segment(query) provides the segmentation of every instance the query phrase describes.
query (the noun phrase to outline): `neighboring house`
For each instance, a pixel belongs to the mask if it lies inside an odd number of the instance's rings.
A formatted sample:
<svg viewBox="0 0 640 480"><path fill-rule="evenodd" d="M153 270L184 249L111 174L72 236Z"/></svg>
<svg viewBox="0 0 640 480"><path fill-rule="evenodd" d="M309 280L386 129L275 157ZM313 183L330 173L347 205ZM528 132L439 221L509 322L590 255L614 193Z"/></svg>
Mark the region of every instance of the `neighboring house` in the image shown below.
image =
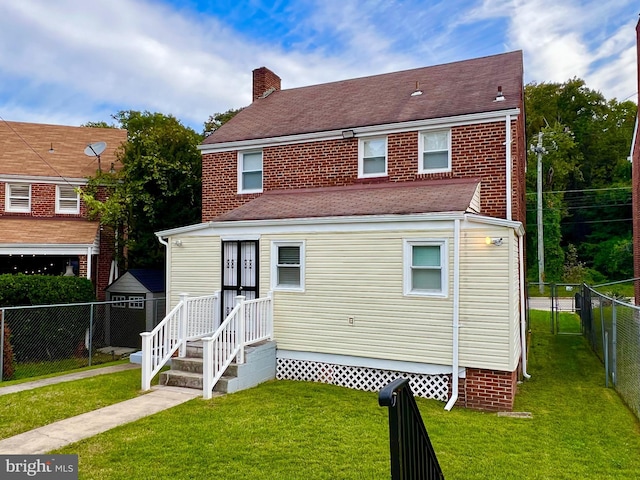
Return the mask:
<svg viewBox="0 0 640 480"><path fill-rule="evenodd" d="M116 151L127 138L127 131L118 129L78 127L0 121L0 273L20 273L53 275L72 274L92 279L99 299L104 299L104 289L108 285L114 246L112 232L86 217L86 207L75 189L87 184L87 177L94 176L99 169L108 170L116 164ZM84 152L88 144L106 141L106 148L99 157L88 157Z"/></svg>
<svg viewBox="0 0 640 480"><path fill-rule="evenodd" d="M640 278L640 120L640 113L636 119L636 123L631 150L632 168L632 195L633 213L632 217L633 229L634 274L634 277ZM640 20L636 27L637 59L638 90L640 91ZM634 293L636 304L640 304L640 281L634 282Z"/></svg>
<svg viewBox="0 0 640 480"><path fill-rule="evenodd" d="M496 410L512 409L518 377L526 374L524 287L525 151L522 53L513 52L471 60L293 89L281 89L280 78L265 67L253 71L253 103L203 141L203 224L157 232L167 249L167 296L172 307L182 292L199 295L222 290L224 315L232 308L235 294L252 298L273 292L274 336L277 343L277 378L321 381L374 391L399 375L410 376L415 394L477 408Z"/></svg>
<svg viewBox="0 0 640 480"><path fill-rule="evenodd" d="M108 345L141 348L140 332L151 331L164 316L165 310L165 275L163 270L139 269L129 269L106 288L106 300L116 302L109 305L107 320L105 326L105 341Z"/></svg>

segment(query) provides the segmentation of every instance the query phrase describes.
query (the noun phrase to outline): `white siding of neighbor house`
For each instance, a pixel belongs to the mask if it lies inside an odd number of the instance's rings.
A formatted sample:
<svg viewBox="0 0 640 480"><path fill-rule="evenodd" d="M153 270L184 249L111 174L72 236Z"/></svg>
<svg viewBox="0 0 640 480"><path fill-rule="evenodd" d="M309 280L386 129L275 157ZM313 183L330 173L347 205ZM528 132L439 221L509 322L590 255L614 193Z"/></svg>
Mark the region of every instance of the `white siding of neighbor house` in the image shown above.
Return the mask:
<svg viewBox="0 0 640 480"><path fill-rule="evenodd" d="M462 230L461 241L460 280L460 366L511 371L516 369L519 350L519 329L517 267L517 238L511 229L500 227L476 226ZM502 246L487 245L485 241L486 237L503 238Z"/></svg>
<svg viewBox="0 0 640 480"><path fill-rule="evenodd" d="M188 236L179 236L182 246L173 245L172 239L169 239L169 245L171 249L169 285L167 291L170 295L170 309L177 304L181 293L187 293L191 296L209 295L220 289L221 247L220 236Z"/></svg>

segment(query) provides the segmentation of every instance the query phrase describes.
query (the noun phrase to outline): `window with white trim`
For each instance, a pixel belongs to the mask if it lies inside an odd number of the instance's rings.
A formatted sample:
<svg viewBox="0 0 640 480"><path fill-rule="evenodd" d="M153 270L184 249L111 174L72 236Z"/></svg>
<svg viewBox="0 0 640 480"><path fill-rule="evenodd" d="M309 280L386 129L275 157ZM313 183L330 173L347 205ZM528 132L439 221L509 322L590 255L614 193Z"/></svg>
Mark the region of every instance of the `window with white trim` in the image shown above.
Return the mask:
<svg viewBox="0 0 640 480"><path fill-rule="evenodd" d="M5 211L10 212L30 212L31 204L31 185L26 183L14 183L16 184L7 183L5 189Z"/></svg>
<svg viewBox="0 0 640 480"><path fill-rule="evenodd" d="M238 152L238 193L258 193L263 191L263 156L262 151L253 151L249 152Z"/></svg>
<svg viewBox="0 0 640 480"><path fill-rule="evenodd" d="M304 278L305 274L304 261L304 242L279 242L272 242L272 262L271 275L272 279L271 283L274 290L304 291Z"/></svg>
<svg viewBox="0 0 640 480"><path fill-rule="evenodd" d="M144 309L144 296L129 296L128 301L130 310L131 309Z"/></svg>
<svg viewBox="0 0 640 480"><path fill-rule="evenodd" d="M387 137L379 137L377 138L363 138L359 139L359 155L358 174L359 178L387 176Z"/></svg>
<svg viewBox="0 0 640 480"><path fill-rule="evenodd" d="M446 172L451 171L451 130L424 131L420 134L419 159L419 173L429 173Z"/></svg>
<svg viewBox="0 0 640 480"><path fill-rule="evenodd" d="M111 305L116 308L126 308L126 304L125 304L124 300L126 300L126 296L122 295L111 295L111 301L118 302Z"/></svg>
<svg viewBox="0 0 640 480"><path fill-rule="evenodd" d="M68 185L56 185L56 213L69 214L80 214L80 197L74 186Z"/></svg>
<svg viewBox="0 0 640 480"><path fill-rule="evenodd" d="M404 240L404 295L438 296L443 297L447 296L447 243L443 240Z"/></svg>

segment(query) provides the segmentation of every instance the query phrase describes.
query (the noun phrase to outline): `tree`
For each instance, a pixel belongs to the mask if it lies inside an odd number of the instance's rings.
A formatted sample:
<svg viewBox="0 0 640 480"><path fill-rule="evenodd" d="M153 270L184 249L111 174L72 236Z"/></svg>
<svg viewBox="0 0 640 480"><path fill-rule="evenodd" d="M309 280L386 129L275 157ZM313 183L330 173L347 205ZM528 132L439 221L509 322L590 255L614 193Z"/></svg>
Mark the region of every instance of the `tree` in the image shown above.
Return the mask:
<svg viewBox="0 0 640 480"><path fill-rule="evenodd" d="M236 109L230 109L225 112L221 113L217 113L213 115L209 116L208 120L204 122L203 137L207 137L227 122L243 109L243 107Z"/></svg>
<svg viewBox="0 0 640 480"><path fill-rule="evenodd" d="M203 138L190 128L183 126L174 116L129 110L119 112L112 117L128 132L128 140L118 155L118 159L122 166L115 173L103 172L92 178L84 196L90 212L117 231L122 230L127 233L120 244L128 250L126 267L162 267L164 263L164 250L155 236L156 231L197 223L201 220L201 156L196 147ZM97 198L98 187L107 188L110 192L108 199Z"/></svg>

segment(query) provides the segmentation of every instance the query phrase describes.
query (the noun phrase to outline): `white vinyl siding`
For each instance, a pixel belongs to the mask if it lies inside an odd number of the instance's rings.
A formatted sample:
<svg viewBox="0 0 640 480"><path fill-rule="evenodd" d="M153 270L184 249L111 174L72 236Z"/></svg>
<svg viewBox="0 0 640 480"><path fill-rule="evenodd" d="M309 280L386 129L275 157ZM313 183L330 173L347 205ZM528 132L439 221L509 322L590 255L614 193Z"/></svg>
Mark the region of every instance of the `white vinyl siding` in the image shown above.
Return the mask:
<svg viewBox="0 0 640 480"><path fill-rule="evenodd" d="M76 191L75 187L70 185L56 185L56 213L63 214L80 214L80 200L79 195Z"/></svg>
<svg viewBox="0 0 640 480"><path fill-rule="evenodd" d="M182 246L171 245L171 264L170 286L167 290L170 294L170 309L178 303L180 293L187 293L191 296L211 295L220 289L221 271L221 240L219 236L180 236Z"/></svg>
<svg viewBox="0 0 640 480"><path fill-rule="evenodd" d="M238 152L238 193L258 193L263 191L263 156L262 151L253 151L249 152Z"/></svg>
<svg viewBox="0 0 640 480"><path fill-rule="evenodd" d="M361 178L387 176L387 137L379 137L377 138L368 138L359 139L359 151L358 176Z"/></svg>
<svg viewBox="0 0 640 480"><path fill-rule="evenodd" d="M419 136L420 141L419 146L419 173L434 173L451 171L451 130L423 131Z"/></svg>
<svg viewBox="0 0 640 480"><path fill-rule="evenodd" d="M512 238L516 236L507 229L496 228L491 229L486 227L471 228L463 232L460 265L460 366L511 371L517 368L519 349L515 344L515 339L519 339L519 317L514 301L517 297L518 285L514 280L517 267L517 253L514 258ZM486 237L505 238L502 246L487 245L485 241Z"/></svg>
<svg viewBox="0 0 640 480"><path fill-rule="evenodd" d="M275 336L281 349L450 365L452 338L451 333L452 303L450 298L406 297L403 291L403 235L412 235L407 232L390 233L374 232L355 233L320 233L282 237L282 241L305 240L305 292L274 292ZM268 288L270 271L263 259L261 273L262 291ZM262 236L261 256L270 255L271 249L265 246L265 240L280 240L279 236ZM442 236L449 239L449 232L440 232ZM354 319L353 325L349 324L349 317Z"/></svg>
<svg viewBox="0 0 640 480"><path fill-rule="evenodd" d="M10 212L19 212L28 213L31 209L31 185L26 183L7 183L5 189L5 211Z"/></svg>

